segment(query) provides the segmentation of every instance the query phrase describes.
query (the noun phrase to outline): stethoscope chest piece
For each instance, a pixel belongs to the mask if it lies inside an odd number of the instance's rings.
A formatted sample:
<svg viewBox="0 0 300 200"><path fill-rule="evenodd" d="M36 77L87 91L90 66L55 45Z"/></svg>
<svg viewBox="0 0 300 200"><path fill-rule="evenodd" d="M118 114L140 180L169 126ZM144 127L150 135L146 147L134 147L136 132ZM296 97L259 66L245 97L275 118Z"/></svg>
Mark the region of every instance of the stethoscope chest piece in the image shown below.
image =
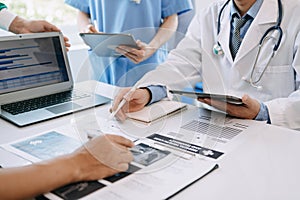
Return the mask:
<svg viewBox="0 0 300 200"><path fill-rule="evenodd" d="M216 55L223 55L224 53L222 47L221 48L220 44L215 44L213 48L213 53Z"/></svg>

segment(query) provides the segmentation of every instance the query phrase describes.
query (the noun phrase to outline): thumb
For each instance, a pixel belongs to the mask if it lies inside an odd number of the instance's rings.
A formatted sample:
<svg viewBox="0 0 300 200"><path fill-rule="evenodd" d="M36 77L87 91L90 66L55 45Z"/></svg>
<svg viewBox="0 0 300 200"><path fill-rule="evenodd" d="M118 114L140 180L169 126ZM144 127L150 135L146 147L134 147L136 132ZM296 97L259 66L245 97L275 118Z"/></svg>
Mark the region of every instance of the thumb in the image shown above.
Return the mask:
<svg viewBox="0 0 300 200"><path fill-rule="evenodd" d="M255 102L249 95L245 94L242 98L242 102L248 107L252 107L255 106Z"/></svg>
<svg viewBox="0 0 300 200"><path fill-rule="evenodd" d="M247 105L252 101L250 101L251 97L250 99L249 95L245 94L244 96L243 94L242 101L243 103Z"/></svg>
<svg viewBox="0 0 300 200"><path fill-rule="evenodd" d="M98 32L95 27L96 26L90 26L90 30L93 34L94 33Z"/></svg>
<svg viewBox="0 0 300 200"><path fill-rule="evenodd" d="M136 43L139 48L145 48L146 46L146 44L140 40L137 40Z"/></svg>
<svg viewBox="0 0 300 200"><path fill-rule="evenodd" d="M134 143L132 141L121 136L115 135L107 135L109 139L110 140L115 143L125 147L129 147L129 148L134 146Z"/></svg>

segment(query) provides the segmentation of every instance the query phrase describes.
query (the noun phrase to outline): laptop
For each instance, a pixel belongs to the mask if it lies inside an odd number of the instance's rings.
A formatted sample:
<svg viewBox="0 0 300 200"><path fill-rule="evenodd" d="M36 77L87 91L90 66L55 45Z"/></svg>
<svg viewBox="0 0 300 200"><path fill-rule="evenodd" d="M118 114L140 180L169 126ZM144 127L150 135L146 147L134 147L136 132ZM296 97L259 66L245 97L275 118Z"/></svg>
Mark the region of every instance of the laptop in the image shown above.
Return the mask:
<svg viewBox="0 0 300 200"><path fill-rule="evenodd" d="M109 99L101 96L74 89L74 84L68 60L63 37L61 33L55 32L47 33L25 34L1 37L0 38L0 114L2 118L7 120L18 126L24 126L53 118L96 106L104 104L110 101Z"/></svg>

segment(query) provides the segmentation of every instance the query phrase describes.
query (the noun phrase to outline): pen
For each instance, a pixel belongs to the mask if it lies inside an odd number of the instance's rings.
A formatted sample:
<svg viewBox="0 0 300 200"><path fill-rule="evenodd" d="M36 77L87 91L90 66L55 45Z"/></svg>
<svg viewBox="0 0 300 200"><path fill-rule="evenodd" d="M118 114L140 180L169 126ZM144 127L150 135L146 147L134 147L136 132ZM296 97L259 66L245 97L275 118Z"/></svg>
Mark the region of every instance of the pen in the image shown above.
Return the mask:
<svg viewBox="0 0 300 200"><path fill-rule="evenodd" d="M124 105L125 104L127 100L126 99L129 95L135 91L137 87L137 84L135 84L124 96L122 100L118 106L116 110L111 113L108 119L110 120L113 119L113 118L119 111Z"/></svg>
<svg viewBox="0 0 300 200"><path fill-rule="evenodd" d="M181 192L189 187L195 183L209 174L220 167L219 166L218 164L215 164L214 167L202 176L195 180L179 190L173 194L166 198L166 200L169 200Z"/></svg>

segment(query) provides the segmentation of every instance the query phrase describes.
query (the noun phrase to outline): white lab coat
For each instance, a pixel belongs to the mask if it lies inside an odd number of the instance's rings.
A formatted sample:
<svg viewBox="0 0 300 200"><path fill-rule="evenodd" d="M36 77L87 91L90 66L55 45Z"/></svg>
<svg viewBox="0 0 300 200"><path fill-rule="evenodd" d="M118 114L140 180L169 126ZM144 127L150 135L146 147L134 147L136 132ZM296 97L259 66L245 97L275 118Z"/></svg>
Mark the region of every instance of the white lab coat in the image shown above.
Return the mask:
<svg viewBox="0 0 300 200"><path fill-rule="evenodd" d="M262 85L262 90L258 90L242 79L244 76L249 80L251 71L258 49L259 42L266 30L270 27L276 24L278 13L278 7L277 0L265 0L247 32L234 61L233 60L229 49L230 27L230 12L231 2L226 7L222 15L220 32L217 36L217 18L224 1L217 2L197 15L193 20L186 36L177 47L177 48L170 53L166 62L144 76L141 81L143 85L156 83L160 84L164 84L173 89L182 89L188 86L194 86L195 82L203 81L205 92L228 94L239 96L247 94L266 104L268 108L270 117L272 124L284 126L295 129L300 129L300 91L299 87L300 63L300 37L299 33L300 27L300 21L298 17L300 9L300 0L282 0L283 8L283 17L281 25L283 32L283 37L279 49L271 61L258 85ZM277 33L275 31L266 42L261 51L256 69L253 78L257 78L266 65L267 58L271 55ZM213 52L213 47L219 41L225 54L216 56Z"/></svg>

